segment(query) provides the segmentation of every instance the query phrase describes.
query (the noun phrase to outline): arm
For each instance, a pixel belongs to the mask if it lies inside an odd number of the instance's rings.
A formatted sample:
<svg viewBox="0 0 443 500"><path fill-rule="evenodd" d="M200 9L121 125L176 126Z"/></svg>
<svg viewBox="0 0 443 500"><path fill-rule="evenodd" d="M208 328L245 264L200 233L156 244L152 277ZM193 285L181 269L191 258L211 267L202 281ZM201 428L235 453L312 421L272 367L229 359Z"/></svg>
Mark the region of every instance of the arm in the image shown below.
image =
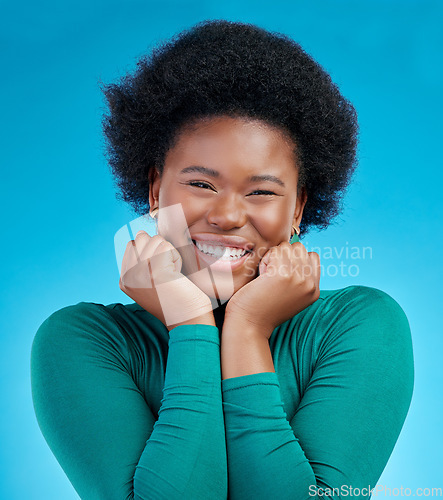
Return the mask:
<svg viewBox="0 0 443 500"><path fill-rule="evenodd" d="M263 331L256 327L227 319L223 325L221 347L221 357L222 379L226 379L264 372L275 372L273 361L268 339L270 336L267 331Z"/></svg>
<svg viewBox="0 0 443 500"><path fill-rule="evenodd" d="M95 304L81 303L56 312L41 325L34 340L31 358L31 369L34 406L40 427L55 456L82 499L123 499L226 498L227 485L226 468L226 450L221 395L219 336L217 328L210 325L192 325L178 326L170 331L169 349L162 402L157 422L131 375L127 356L127 338L104 308Z"/></svg>
<svg viewBox="0 0 443 500"><path fill-rule="evenodd" d="M353 287L353 291L342 298L340 303L317 305L323 308L315 313L322 320L316 325L324 334L317 349L313 372L294 417L289 422L283 408L278 377L257 359L255 371L245 342L244 347L245 359L249 361L248 375L226 378L222 383L228 456L230 498L271 498L294 499L315 497L318 488L340 488L334 497L346 496L346 489L374 487L386 464L400 432L411 400L413 380L412 350L409 326L403 311L392 298L380 291L364 287ZM235 335L228 335L226 341L235 342ZM222 346L222 362L228 347ZM265 360L268 355L264 346L261 351ZM241 359L242 351L235 354Z"/></svg>

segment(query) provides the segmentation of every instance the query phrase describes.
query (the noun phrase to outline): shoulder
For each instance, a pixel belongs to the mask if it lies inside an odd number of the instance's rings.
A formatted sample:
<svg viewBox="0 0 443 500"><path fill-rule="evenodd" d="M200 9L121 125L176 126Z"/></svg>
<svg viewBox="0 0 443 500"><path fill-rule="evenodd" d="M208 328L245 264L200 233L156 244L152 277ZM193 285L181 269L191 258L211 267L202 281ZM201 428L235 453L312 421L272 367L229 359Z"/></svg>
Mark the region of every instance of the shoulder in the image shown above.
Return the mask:
<svg viewBox="0 0 443 500"><path fill-rule="evenodd" d="M104 305L90 302L80 302L76 304L66 306L54 312L47 317L40 326L37 332L36 337L46 336L50 331L56 330L60 337L72 330L78 330L79 335L84 333L84 327L88 325L93 325L97 331L100 326L112 320Z"/></svg>
<svg viewBox="0 0 443 500"><path fill-rule="evenodd" d="M377 288L358 285L332 291L326 291L323 298L324 304L325 331L320 350L327 359L331 353L335 356L342 356L354 366L354 381L359 377L362 385L372 380L377 395L382 388L386 397L396 401L403 409L402 415L406 415L412 396L414 381L414 366L412 336L408 319L402 307L391 295Z"/></svg>
<svg viewBox="0 0 443 500"><path fill-rule="evenodd" d="M154 341L158 344L158 338L167 343L167 330L159 320L148 313L136 303L126 305L117 303L107 305L90 302L80 302L62 308L54 312L41 324L36 333L33 342L33 354L41 349L53 351L62 348L72 350L79 349L83 352L87 350L104 350L108 352L123 353L144 350Z"/></svg>
<svg viewBox="0 0 443 500"><path fill-rule="evenodd" d="M321 290L320 297L322 312L327 315L340 313L340 316L349 319L361 320L365 317L374 322L389 322L394 321L409 326L405 312L398 302L389 294L379 289L371 287L359 285L355 285L336 290Z"/></svg>
<svg viewBox="0 0 443 500"><path fill-rule="evenodd" d="M104 305L90 302L80 302L76 304L66 306L50 314L42 323L34 336L31 355L33 359L43 356L55 355L62 350L74 353L79 350L86 351L93 346L96 348L110 342L112 337L116 334L115 324Z"/></svg>
<svg viewBox="0 0 443 500"><path fill-rule="evenodd" d="M397 301L387 293L379 289L361 285L354 285L334 290L320 290L320 298L289 321L290 327L298 331L297 337L315 337L317 342L326 338L343 337L350 336L350 332L357 328L366 331L366 338L376 335L399 335L410 340L410 329L408 320L403 309Z"/></svg>
<svg viewBox="0 0 443 500"><path fill-rule="evenodd" d="M412 367L412 342L410 326L406 315L402 307L391 295L377 288L357 285L337 290L322 291L319 298L320 304L323 337L321 341L337 343L343 348L358 349L372 354L374 363L377 356L401 356Z"/></svg>
<svg viewBox="0 0 443 500"><path fill-rule="evenodd" d="M394 298L387 293L379 289L372 287L360 285L352 285L340 289L332 290L320 290L320 298L331 305L335 305L341 302L356 301L367 304L373 303L373 302L390 304L393 306L398 305Z"/></svg>

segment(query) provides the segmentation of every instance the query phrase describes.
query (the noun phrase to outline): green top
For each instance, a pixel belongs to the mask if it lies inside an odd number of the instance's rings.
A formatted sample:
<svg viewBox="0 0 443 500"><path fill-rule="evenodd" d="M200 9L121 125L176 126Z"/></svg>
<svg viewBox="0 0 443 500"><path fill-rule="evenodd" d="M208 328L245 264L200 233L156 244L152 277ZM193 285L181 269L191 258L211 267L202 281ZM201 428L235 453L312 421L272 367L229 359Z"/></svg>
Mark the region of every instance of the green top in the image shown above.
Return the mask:
<svg viewBox="0 0 443 500"><path fill-rule="evenodd" d="M414 374L410 328L404 312L395 300L378 289L361 286L351 286L340 290L322 291L316 302L274 330L270 342L276 373L266 372L221 380L219 329L205 324L178 326L169 332L162 323L135 303L106 305L84 302L64 308L52 314L39 328L32 347L31 366L33 399L39 425L52 451L82 499L272 499L308 499L328 488L340 488L333 496L358 496L356 488L375 487L397 440L411 401Z"/></svg>

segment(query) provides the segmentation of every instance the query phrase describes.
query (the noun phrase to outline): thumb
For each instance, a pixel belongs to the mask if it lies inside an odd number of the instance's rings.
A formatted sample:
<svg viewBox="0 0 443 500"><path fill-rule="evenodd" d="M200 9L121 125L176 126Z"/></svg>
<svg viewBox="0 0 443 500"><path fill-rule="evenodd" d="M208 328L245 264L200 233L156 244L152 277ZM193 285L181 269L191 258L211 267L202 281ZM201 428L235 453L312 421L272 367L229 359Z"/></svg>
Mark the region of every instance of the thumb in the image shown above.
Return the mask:
<svg viewBox="0 0 443 500"><path fill-rule="evenodd" d="M172 248L170 249L174 272L178 273L181 271L182 265L182 259L180 254L176 248L171 245Z"/></svg>
<svg viewBox="0 0 443 500"><path fill-rule="evenodd" d="M150 258L151 266L153 270L153 276L155 276L155 282L162 282L161 275L167 275L176 274L180 272L182 265L182 259L179 252L177 250L172 244L165 240L164 239L156 248L153 254Z"/></svg>
<svg viewBox="0 0 443 500"><path fill-rule="evenodd" d="M259 275L263 275L266 274L268 265L270 260L271 254L270 250L268 250L261 260L259 264Z"/></svg>

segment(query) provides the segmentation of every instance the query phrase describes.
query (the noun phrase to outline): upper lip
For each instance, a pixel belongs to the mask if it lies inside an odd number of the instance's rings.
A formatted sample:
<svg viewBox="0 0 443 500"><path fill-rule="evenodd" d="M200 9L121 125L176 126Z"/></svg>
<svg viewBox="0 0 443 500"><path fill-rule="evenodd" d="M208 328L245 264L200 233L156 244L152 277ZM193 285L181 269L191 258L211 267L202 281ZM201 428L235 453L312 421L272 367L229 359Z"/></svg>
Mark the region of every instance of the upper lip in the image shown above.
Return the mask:
<svg viewBox="0 0 443 500"><path fill-rule="evenodd" d="M229 236L207 233L199 233L197 234L191 235L191 239L195 241L195 240L205 244L211 244L215 246L220 246L243 249L249 252L253 249L255 245L251 242L239 236Z"/></svg>

